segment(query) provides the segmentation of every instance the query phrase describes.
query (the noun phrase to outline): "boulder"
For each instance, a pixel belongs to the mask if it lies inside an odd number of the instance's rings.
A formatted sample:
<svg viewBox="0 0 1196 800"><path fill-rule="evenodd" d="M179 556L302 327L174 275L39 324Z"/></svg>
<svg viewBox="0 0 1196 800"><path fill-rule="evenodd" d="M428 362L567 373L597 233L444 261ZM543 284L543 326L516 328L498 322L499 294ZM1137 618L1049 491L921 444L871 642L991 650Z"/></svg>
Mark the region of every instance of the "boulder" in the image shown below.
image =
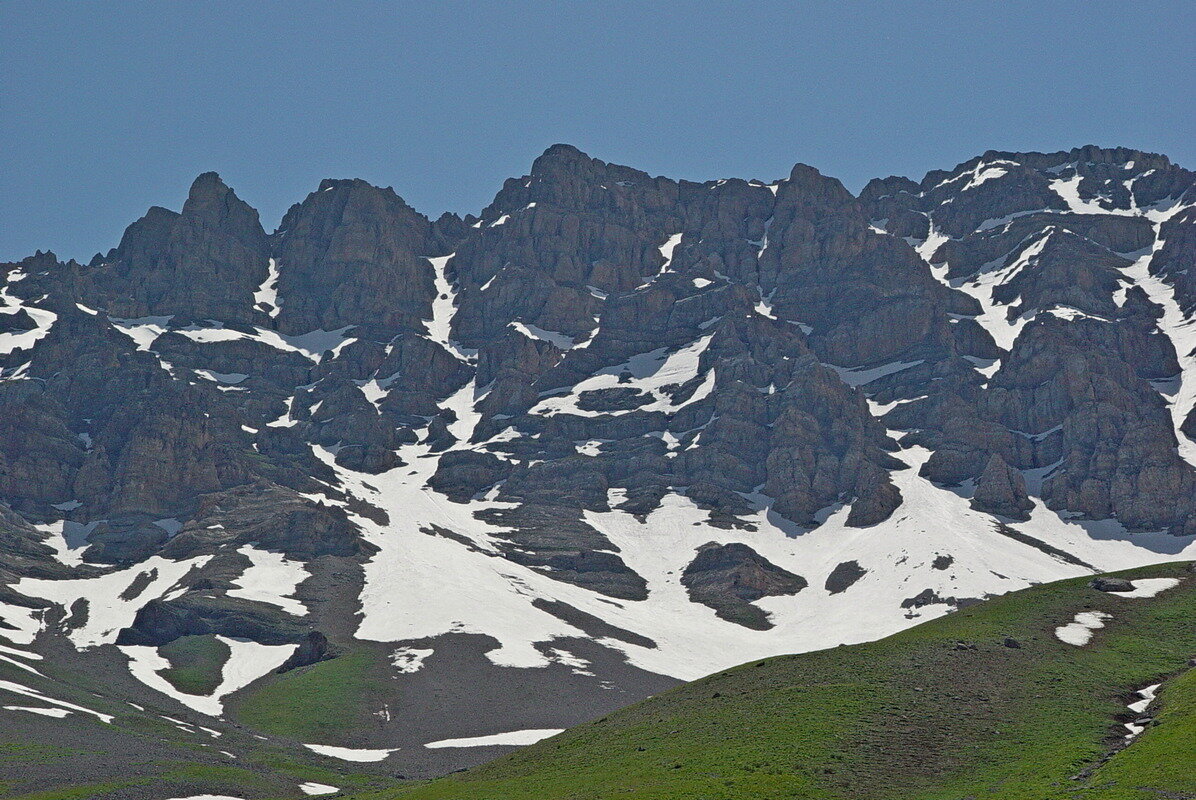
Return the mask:
<svg viewBox="0 0 1196 800"><path fill-rule="evenodd" d="M1131 581L1125 579L1112 577L1098 577L1091 581L1089 585L1093 588L1099 591L1117 593L1133 591L1135 587Z"/></svg>

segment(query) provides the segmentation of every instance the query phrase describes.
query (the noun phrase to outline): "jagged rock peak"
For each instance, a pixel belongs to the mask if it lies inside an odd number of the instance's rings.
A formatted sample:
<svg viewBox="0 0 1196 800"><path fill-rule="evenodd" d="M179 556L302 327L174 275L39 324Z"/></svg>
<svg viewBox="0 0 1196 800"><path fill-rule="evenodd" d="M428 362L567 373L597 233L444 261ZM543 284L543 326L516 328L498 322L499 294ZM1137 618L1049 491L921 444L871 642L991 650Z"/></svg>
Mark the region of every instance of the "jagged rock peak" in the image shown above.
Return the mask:
<svg viewBox="0 0 1196 800"><path fill-rule="evenodd" d="M572 145L554 144L534 160L529 176L533 181L545 181L551 183L578 181L589 183L610 184L626 186L653 182L653 178L647 173L631 167L607 162L592 157ZM524 181L520 179L509 179L504 186L504 190L495 201L495 205L499 204L501 197L513 182L523 186ZM672 183L666 179L660 178L654 180Z"/></svg>
<svg viewBox="0 0 1196 800"><path fill-rule="evenodd" d="M321 192L330 191L336 192L346 190L356 190L365 193L376 193L390 200L396 201L410 208L409 204L389 186L385 187L376 186L361 178L323 178L317 189L310 197Z"/></svg>
<svg viewBox="0 0 1196 800"><path fill-rule="evenodd" d="M188 200L200 200L206 197L223 196L232 191L215 171L208 171L197 176L190 187Z"/></svg>
<svg viewBox="0 0 1196 800"><path fill-rule="evenodd" d="M975 493L971 504L973 508L991 513L1005 516L1017 520L1026 520L1035 504L1028 497L1024 478L1021 472L1011 468L999 454L994 453L990 458L978 481Z"/></svg>
<svg viewBox="0 0 1196 800"><path fill-rule="evenodd" d="M798 162L791 170L788 180L782 184L778 194L784 192L786 196L801 199L799 206L804 209L813 209L819 207L839 208L854 203L857 199L838 179L824 175L814 167Z"/></svg>
<svg viewBox="0 0 1196 800"><path fill-rule="evenodd" d="M577 166L588 166L595 162L604 163L590 156L573 145L562 143L557 143L550 146L538 157L533 162L531 174L536 175L564 167Z"/></svg>
<svg viewBox="0 0 1196 800"><path fill-rule="evenodd" d="M218 174L210 171L200 174L192 183L182 213L184 219L195 216L204 216L223 223L228 223L233 229L229 232L247 237L259 238L265 235L261 227L257 210L238 197L232 188L225 184Z"/></svg>

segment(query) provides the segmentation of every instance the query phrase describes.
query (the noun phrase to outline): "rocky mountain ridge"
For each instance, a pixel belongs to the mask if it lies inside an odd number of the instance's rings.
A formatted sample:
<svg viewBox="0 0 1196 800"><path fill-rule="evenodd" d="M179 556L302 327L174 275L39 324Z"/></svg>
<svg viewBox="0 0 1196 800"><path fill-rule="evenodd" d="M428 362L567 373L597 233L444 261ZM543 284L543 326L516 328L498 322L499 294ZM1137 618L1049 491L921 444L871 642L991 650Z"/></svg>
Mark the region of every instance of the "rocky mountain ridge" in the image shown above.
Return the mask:
<svg viewBox="0 0 1196 800"><path fill-rule="evenodd" d="M214 172L198 176L180 213L154 207L127 229L118 247L84 265L42 252L0 270L0 635L19 648L66 640L84 658L132 673L163 708L208 714L212 704L153 678L159 650L184 637L226 637L266 647L237 666L253 681L284 665L288 673L380 641L395 649L394 692L377 732L343 732L319 745L404 748L388 758L428 770L472 761L431 762L401 720L421 713L447 736L567 725L665 686L759 656L872 639L977 598L1047 580L1176 557L1196 540L1196 175L1159 155L1090 146L1052 154L991 152L923 179L875 179L856 197L838 181L800 163L782 181L671 181L554 144L477 216L426 218L393 193L358 180L327 180L289 211L273 234ZM402 689L426 672L457 693L486 680L494 688L438 717L432 695ZM541 715L494 701L512 687L552 687L558 699Z"/></svg>

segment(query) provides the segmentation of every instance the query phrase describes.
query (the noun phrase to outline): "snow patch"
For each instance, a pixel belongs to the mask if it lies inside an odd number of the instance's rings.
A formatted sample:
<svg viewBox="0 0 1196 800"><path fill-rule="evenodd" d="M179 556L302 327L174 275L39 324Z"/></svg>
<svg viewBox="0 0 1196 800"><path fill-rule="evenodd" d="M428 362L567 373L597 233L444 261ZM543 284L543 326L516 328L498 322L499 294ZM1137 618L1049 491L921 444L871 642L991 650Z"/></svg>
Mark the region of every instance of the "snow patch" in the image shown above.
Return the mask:
<svg viewBox="0 0 1196 800"><path fill-rule="evenodd" d="M526 729L515 731L485 736L448 739L425 743L424 748L446 748L500 746L518 746L529 745L560 733L565 729Z"/></svg>
<svg viewBox="0 0 1196 800"><path fill-rule="evenodd" d="M48 708L34 707L12 706L3 706L4 710L13 711L20 711L42 715L61 719L72 713L72 711L64 708Z"/></svg>
<svg viewBox="0 0 1196 800"><path fill-rule="evenodd" d="M908 362L898 361L868 369L839 367L834 365L827 365L837 373L844 382L853 387L865 385L882 377L922 364L924 360L917 360Z"/></svg>
<svg viewBox="0 0 1196 800"><path fill-rule="evenodd" d="M0 680L0 690L32 698L69 711L74 711L94 716L110 725L114 718L112 715L104 714L82 706L47 696L42 693L16 683L5 680Z"/></svg>
<svg viewBox="0 0 1196 800"><path fill-rule="evenodd" d="M546 341L563 350L571 349L574 345L574 339L562 333L547 330L518 321L513 321L507 325L516 330L528 338L535 340Z"/></svg>
<svg viewBox="0 0 1196 800"><path fill-rule="evenodd" d="M1142 689L1134 693L1141 699L1130 703L1126 706L1136 714L1142 714L1153 701L1161 684L1153 684ZM1145 726L1132 721L1124 724L1128 731L1125 738L1128 740L1135 737L1145 730Z"/></svg>
<svg viewBox="0 0 1196 800"><path fill-rule="evenodd" d="M388 757L391 753L395 752L400 748L382 749L358 749L305 743L303 746L319 754L347 761L360 762L376 762L381 761Z"/></svg>
<svg viewBox="0 0 1196 800"><path fill-rule="evenodd" d="M154 555L141 564L95 577L57 580L24 577L13 587L20 593L58 603L69 612L76 601L85 600L87 604L86 622L68 631L67 636L78 649L113 643L120 630L131 625L138 610L148 602L163 595L190 570L206 563L212 556L202 556L181 561L173 561ZM122 595L139 579L149 581L133 599L123 599Z"/></svg>
<svg viewBox="0 0 1196 800"><path fill-rule="evenodd" d="M398 672L408 674L417 672L422 668L424 660L434 653L434 649L423 649L408 647L404 647L396 649L391 657L392 663Z"/></svg>
<svg viewBox="0 0 1196 800"><path fill-rule="evenodd" d="M1084 646L1090 641L1094 631L1105 626L1105 620L1111 619L1111 615L1100 611L1078 612L1073 621L1067 625L1056 628L1054 633L1058 639L1066 643L1077 646Z"/></svg>
<svg viewBox="0 0 1196 800"><path fill-rule="evenodd" d="M236 551L250 559L251 565L237 580L237 585L226 593L230 596L270 604L281 608L288 613L301 617L308 613L303 603L294 598L297 586L309 576L303 562L289 560L283 554L259 549L251 545L245 545Z"/></svg>
<svg viewBox="0 0 1196 800"><path fill-rule="evenodd" d="M651 397L638 411L660 411L671 412L705 397L713 388L713 368L707 372L707 381L687 400L675 405L669 396L660 391L665 386L682 384L698 376L700 358L712 340L714 334L709 334L670 354L664 347L637 355L618 365L601 369L591 377L576 383L568 394L551 396L543 399L532 408L529 413L546 416L564 413L580 416L623 415L631 412L626 410L609 412L583 410L577 404L582 392L614 388L627 388L638 389Z"/></svg>
<svg viewBox="0 0 1196 800"><path fill-rule="evenodd" d="M1149 598L1154 597L1160 593L1179 584L1180 580L1176 578L1156 578L1152 579L1133 579L1132 582L1135 588L1129 592L1108 592L1110 596L1125 598Z"/></svg>
<svg viewBox="0 0 1196 800"><path fill-rule="evenodd" d="M278 297L278 282L280 275L279 267L275 258L269 258L267 277L254 293L254 307L266 312L269 317L274 318L278 316L280 309Z"/></svg>
<svg viewBox="0 0 1196 800"><path fill-rule="evenodd" d="M121 332L133 340L139 351L149 351L156 339L166 331L174 315L167 316L150 316L138 318L119 318L109 317L109 321Z"/></svg>

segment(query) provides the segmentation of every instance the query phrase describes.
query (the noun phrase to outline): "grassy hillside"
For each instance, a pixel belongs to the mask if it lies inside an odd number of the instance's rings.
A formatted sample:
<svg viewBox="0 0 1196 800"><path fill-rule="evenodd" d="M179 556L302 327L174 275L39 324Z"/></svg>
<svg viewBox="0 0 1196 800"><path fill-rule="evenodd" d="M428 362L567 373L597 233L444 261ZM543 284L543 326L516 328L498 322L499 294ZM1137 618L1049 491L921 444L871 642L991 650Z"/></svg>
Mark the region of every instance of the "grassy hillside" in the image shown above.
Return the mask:
<svg viewBox="0 0 1196 800"><path fill-rule="evenodd" d="M261 686L230 706L237 720L260 732L311 742L336 741L350 727L368 724L373 708L368 701L390 678L385 655L379 648L362 647L334 659L280 675L268 675Z"/></svg>
<svg viewBox="0 0 1196 800"><path fill-rule="evenodd" d="M189 724L154 707L140 707L121 699L124 688L137 686L128 678L122 688L109 685L111 675L51 659L35 662L37 673L22 669L14 659L0 662L0 679L10 690L0 694L0 705L16 708L54 708L49 700L13 692L12 687L24 687L54 699L110 716L110 723L82 711L58 718L7 709L0 724L0 798L16 800L150 800L206 794L289 800L305 797L299 784L313 781L351 790L394 785L393 778L323 759L285 739L263 740L247 729L200 715L186 715L199 723ZM227 657L205 637L191 637L170 650L179 682L203 681L213 652L218 660Z"/></svg>
<svg viewBox="0 0 1196 800"><path fill-rule="evenodd" d="M162 671L161 676L180 691L200 695L211 694L221 683L221 670L230 653L228 646L212 635L181 637L160 648L159 653L171 663L171 668Z"/></svg>
<svg viewBox="0 0 1196 800"><path fill-rule="evenodd" d="M1089 589L1087 578L1049 584L998 598L874 643L752 662L663 694L470 771L421 786L360 796L412 800L603 800L861 798L872 800L1044 800L1051 798L1118 800L1196 797L1196 673L1187 663L1196 653L1196 576L1182 563L1127 571L1125 577L1181 577L1179 585L1153 598L1125 598ZM1159 681L1164 683L1148 713L1158 720L1125 749L1114 753L1126 730L1120 723L1138 716L1126 709L1136 690ZM1083 648L1061 642L1053 631L1083 611L1102 611L1112 616Z"/></svg>

